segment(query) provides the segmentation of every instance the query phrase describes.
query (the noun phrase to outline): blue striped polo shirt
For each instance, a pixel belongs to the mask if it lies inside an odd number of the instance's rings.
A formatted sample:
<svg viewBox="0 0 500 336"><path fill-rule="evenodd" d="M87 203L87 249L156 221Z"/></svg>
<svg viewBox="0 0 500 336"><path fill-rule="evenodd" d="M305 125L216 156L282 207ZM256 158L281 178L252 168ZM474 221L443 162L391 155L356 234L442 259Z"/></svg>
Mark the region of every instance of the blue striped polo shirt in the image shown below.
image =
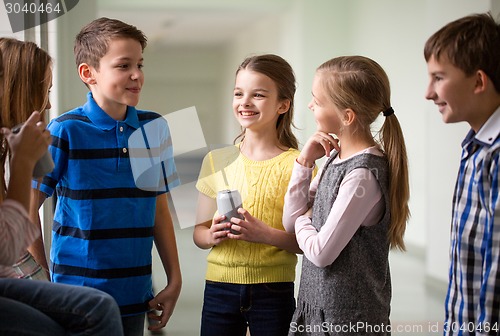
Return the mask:
<svg viewBox="0 0 500 336"><path fill-rule="evenodd" d="M49 148L55 163L54 171L45 177L39 187L49 198L55 190L58 198L54 216L51 255L51 274L54 282L93 287L108 293L114 297L120 307L122 315L132 315L142 313L148 310L147 302L153 298L152 285L152 256L153 232L157 196L163 194L179 183L173 158L173 151L168 125L164 122L164 131L159 135L163 138L154 142L159 144L167 154L163 166L162 179L166 179L161 190L138 189L132 170L128 139L136 131L144 130L144 125L160 118L159 114L128 107L125 121L114 120L99 107L89 91L87 103L52 120L48 126L53 139Z"/></svg>

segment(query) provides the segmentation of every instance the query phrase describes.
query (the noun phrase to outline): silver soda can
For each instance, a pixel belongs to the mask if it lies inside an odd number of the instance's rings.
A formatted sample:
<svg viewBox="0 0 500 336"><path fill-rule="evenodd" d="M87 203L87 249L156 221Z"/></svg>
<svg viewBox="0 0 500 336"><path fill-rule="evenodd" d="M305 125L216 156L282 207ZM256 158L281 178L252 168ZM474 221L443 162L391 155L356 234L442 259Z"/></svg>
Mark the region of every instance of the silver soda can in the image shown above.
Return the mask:
<svg viewBox="0 0 500 336"><path fill-rule="evenodd" d="M238 208L242 207L242 203L241 196L238 190L223 190L218 192L217 197L217 206L219 215L224 215L226 218L221 222L230 222L231 217L236 217L241 219L245 218L240 214L237 211ZM235 234L239 234L239 231L230 230L231 233Z"/></svg>

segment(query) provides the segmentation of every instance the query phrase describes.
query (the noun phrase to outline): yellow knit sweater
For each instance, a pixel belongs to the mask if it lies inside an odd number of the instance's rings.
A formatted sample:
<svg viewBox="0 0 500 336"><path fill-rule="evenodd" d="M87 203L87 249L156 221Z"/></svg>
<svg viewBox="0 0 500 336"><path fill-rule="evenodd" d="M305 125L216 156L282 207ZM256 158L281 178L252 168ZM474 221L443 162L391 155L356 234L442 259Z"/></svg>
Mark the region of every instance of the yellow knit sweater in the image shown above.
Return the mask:
<svg viewBox="0 0 500 336"><path fill-rule="evenodd" d="M293 165L300 152L293 148L271 159L263 161L252 161L240 153L238 145L212 151L204 158L199 178L196 186L200 192L212 198L216 197L218 191L226 189L236 189L240 191L244 207L252 215L273 228L284 230L282 221L284 198L292 172ZM272 282L290 282L295 280L295 269L297 258L295 254L270 245L249 242L237 240L226 240L217 246L213 247L207 258L208 263L206 279L211 281L242 284L248 284Z"/></svg>

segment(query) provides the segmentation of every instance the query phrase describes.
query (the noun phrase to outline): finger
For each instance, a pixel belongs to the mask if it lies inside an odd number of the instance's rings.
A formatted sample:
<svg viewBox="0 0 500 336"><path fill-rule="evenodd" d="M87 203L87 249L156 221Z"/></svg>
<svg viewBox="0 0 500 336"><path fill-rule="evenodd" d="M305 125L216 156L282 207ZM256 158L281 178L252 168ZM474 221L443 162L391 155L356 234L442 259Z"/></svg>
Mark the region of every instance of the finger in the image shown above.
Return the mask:
<svg viewBox="0 0 500 336"><path fill-rule="evenodd" d="M3 136L7 137L12 133L10 129L4 127L0 129L0 134L5 135Z"/></svg>
<svg viewBox="0 0 500 336"><path fill-rule="evenodd" d="M153 310L155 310L157 306L158 308L159 303L157 303L156 298L154 298L148 302L148 307Z"/></svg>
<svg viewBox="0 0 500 336"><path fill-rule="evenodd" d="M236 224L232 224L234 225L231 225L231 230L237 231L237 232L241 233L242 231L242 226Z"/></svg>
<svg viewBox="0 0 500 336"><path fill-rule="evenodd" d="M34 111L26 121L25 124L36 125L41 119L41 115L38 111Z"/></svg>
<svg viewBox="0 0 500 336"><path fill-rule="evenodd" d="M231 225L231 223L229 222L225 222L223 223L215 224L213 227L215 232L218 232L225 229L229 229Z"/></svg>
<svg viewBox="0 0 500 336"><path fill-rule="evenodd" d="M38 121L36 124L36 125L42 132L46 131L46 123L42 121Z"/></svg>
<svg viewBox="0 0 500 336"><path fill-rule="evenodd" d="M214 218L214 223L217 224L219 223L226 218L224 215L220 215L215 217Z"/></svg>
<svg viewBox="0 0 500 336"><path fill-rule="evenodd" d="M244 215L242 216L246 219L250 219L253 218L251 214L246 210L243 208L238 208L237 211L239 214Z"/></svg>
<svg viewBox="0 0 500 336"><path fill-rule="evenodd" d="M340 152L339 140L338 139L334 139L333 143L332 143L334 148L339 152Z"/></svg>
<svg viewBox="0 0 500 336"><path fill-rule="evenodd" d="M150 312L146 315L148 315L148 319L151 320L157 321L161 321L161 315L157 315L157 314L153 312Z"/></svg>

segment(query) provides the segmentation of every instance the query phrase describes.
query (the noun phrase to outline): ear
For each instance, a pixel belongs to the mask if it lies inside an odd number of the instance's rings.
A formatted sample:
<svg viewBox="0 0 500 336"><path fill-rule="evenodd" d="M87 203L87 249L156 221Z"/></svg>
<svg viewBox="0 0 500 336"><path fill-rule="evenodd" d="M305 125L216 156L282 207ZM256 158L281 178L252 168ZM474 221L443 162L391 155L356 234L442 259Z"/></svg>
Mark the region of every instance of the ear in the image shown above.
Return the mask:
<svg viewBox="0 0 500 336"><path fill-rule="evenodd" d="M86 63L83 63L78 66L78 72L79 76L83 82L87 85L92 85L96 84L96 81L94 77L94 73L95 69Z"/></svg>
<svg viewBox="0 0 500 336"><path fill-rule="evenodd" d="M355 111L349 108L344 110L342 121L345 127L350 125L353 124L356 119L356 116Z"/></svg>
<svg viewBox="0 0 500 336"><path fill-rule="evenodd" d="M486 74L483 70L477 70L475 74L474 75L476 80L475 82L474 93L480 93L485 92L487 88L490 80Z"/></svg>
<svg viewBox="0 0 500 336"><path fill-rule="evenodd" d="M277 112L279 113L277 114L283 114L289 111L291 103L290 100L286 99L282 101L281 101L280 105Z"/></svg>

